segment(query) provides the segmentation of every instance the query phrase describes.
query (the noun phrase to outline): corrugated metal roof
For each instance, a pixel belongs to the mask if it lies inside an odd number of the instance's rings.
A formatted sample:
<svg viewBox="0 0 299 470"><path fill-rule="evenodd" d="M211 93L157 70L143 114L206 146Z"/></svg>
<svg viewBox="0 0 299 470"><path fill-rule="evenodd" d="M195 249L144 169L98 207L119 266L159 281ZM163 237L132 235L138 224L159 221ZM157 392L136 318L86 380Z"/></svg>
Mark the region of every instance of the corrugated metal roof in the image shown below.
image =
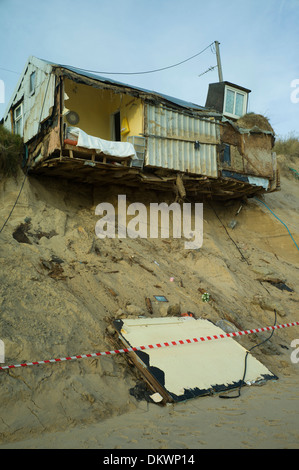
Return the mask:
<svg viewBox="0 0 299 470"><path fill-rule="evenodd" d="M190 102L177 98L158 92L151 90L146 89L121 82L105 77L96 74L83 69L67 65L62 64L58 64L44 60L45 59L40 59L53 67L57 67L68 70L81 76L95 80L105 83L117 86L125 87L160 98L161 100L165 100L176 105L177 106L194 110L199 111L205 111L209 114L216 116L217 113L209 111L209 109L191 102ZM219 117L221 116L219 113Z"/></svg>

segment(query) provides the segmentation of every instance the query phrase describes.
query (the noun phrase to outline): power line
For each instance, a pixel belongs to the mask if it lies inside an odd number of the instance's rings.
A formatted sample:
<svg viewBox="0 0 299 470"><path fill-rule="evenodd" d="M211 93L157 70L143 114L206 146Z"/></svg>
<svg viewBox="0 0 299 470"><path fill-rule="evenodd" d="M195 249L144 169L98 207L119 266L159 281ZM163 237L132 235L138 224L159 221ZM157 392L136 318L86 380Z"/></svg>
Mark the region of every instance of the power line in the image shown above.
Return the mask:
<svg viewBox="0 0 299 470"><path fill-rule="evenodd" d="M137 72L114 72L100 71L92 70L76 67L77 70L80 70L86 72L99 74L118 75L136 75L153 73L170 69L178 66L191 60L200 55L208 49L211 48L211 49L213 53L212 45L213 47L214 42L205 47L204 49L188 58L181 61L172 65L150 70ZM12 70L1 67L0 66L0 70L2 70L20 75L20 73ZM208 71L212 70L217 66L210 68L209 69ZM71 67L73 66L65 65L65 67Z"/></svg>
<svg viewBox="0 0 299 470"><path fill-rule="evenodd" d="M205 48L199 52L192 56L182 61L172 65L156 69L146 71L134 72L114 72L98 71L81 68L75 67L79 70L86 72L99 74L118 75L130 75L147 74L162 71L176 67L193 59L198 56L204 52L214 44L215 43L211 43ZM64 66L67 67L69 66Z"/></svg>
<svg viewBox="0 0 299 470"><path fill-rule="evenodd" d="M20 75L20 73L12 70L1 67L0 66L0 70L2 70L13 73Z"/></svg>

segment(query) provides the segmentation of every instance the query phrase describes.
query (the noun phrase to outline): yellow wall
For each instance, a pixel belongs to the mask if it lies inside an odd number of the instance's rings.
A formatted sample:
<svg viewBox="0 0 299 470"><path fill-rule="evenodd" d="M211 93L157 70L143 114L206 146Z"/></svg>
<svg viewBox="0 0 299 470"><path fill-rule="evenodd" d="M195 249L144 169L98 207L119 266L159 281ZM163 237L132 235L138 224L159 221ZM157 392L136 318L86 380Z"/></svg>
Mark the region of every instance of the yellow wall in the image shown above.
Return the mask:
<svg viewBox="0 0 299 470"><path fill-rule="evenodd" d="M68 110L75 111L79 114L80 120L77 126L90 135L107 140L111 140L112 136L112 121L111 116L120 110L120 119L127 118L130 130L129 134L122 136L122 141L126 141L129 135L138 135L144 132L143 127L143 104L141 100L126 94L119 93L117 94L109 90L103 90L77 83L66 78L64 82L65 88L65 92L70 99L65 99L65 106Z"/></svg>

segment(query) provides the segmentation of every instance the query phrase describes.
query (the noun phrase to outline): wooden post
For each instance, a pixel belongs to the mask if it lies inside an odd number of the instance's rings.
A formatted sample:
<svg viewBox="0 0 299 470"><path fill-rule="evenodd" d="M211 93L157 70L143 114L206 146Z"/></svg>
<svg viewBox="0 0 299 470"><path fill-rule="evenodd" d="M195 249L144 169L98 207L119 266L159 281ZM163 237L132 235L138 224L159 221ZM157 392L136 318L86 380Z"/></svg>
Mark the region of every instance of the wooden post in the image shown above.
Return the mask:
<svg viewBox="0 0 299 470"><path fill-rule="evenodd" d="M219 82L223 82L223 76L221 62L219 46L221 44L217 41L215 41L216 53L217 58L218 74L219 78Z"/></svg>

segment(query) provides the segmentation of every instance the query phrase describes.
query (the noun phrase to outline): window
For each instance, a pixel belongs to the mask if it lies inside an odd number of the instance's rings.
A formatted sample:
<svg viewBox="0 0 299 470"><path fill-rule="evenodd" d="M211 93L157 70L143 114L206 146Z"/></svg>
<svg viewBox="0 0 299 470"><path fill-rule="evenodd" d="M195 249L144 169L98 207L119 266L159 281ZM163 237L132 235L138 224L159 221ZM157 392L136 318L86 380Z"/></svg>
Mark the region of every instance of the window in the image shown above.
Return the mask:
<svg viewBox="0 0 299 470"><path fill-rule="evenodd" d="M234 118L238 118L242 116L246 113L247 103L247 93L237 89L229 88L231 87L225 87L224 110L224 114Z"/></svg>
<svg viewBox="0 0 299 470"><path fill-rule="evenodd" d="M34 72L36 71L32 72L30 76L29 91L30 94L33 94L35 90L35 84L36 76L36 72Z"/></svg>
<svg viewBox="0 0 299 470"><path fill-rule="evenodd" d="M19 134L21 137L23 134L23 105L22 103L16 107L14 111L14 134Z"/></svg>

